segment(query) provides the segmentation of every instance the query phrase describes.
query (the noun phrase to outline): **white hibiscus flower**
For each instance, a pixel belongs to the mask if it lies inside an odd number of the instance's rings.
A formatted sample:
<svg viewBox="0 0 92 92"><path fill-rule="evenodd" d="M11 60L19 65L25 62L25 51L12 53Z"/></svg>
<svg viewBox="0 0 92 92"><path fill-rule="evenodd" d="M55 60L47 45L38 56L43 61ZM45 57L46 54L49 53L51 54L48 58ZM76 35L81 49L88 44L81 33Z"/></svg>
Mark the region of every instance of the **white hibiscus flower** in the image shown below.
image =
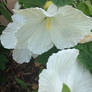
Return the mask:
<svg viewBox="0 0 92 92"><path fill-rule="evenodd" d="M1 36L1 42L4 47L10 49L14 49L14 53L15 53L13 56L15 60L19 62L23 60L23 61L27 62L29 61L32 54L41 54L47 51L55 45L58 49L70 48L71 47L77 44L84 36L89 34L92 27L92 22L91 18L85 15L80 11L76 9L71 6L66 6L58 8L53 4L51 4L47 11L44 10L40 8L31 8L19 10L14 10L14 14L12 17L13 22L11 23L10 23ZM20 53L25 56L22 56L20 58ZM19 57L20 59L16 58ZM25 53L26 55L26 56L24 55ZM26 59L23 58L27 57L26 58ZM25 51L26 49L26 53ZM26 60L28 61L25 61Z"/></svg>
<svg viewBox="0 0 92 92"><path fill-rule="evenodd" d="M90 71L88 71L79 64L77 60L77 57L79 53L78 50L74 49L67 49L69 50L64 50L52 55L49 59L47 65L47 69L44 69L42 72L39 77L39 88L38 92L62 92L63 86L63 84L65 84L70 88L71 92L92 92L92 75L88 72Z"/></svg>

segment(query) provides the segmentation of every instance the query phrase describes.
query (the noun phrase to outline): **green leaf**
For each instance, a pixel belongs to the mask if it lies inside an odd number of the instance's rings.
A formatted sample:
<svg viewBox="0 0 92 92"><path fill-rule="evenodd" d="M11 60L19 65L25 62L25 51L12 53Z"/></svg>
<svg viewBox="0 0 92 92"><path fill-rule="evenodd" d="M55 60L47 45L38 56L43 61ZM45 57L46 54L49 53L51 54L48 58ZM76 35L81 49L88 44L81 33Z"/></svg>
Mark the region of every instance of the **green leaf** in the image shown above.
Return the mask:
<svg viewBox="0 0 92 92"><path fill-rule="evenodd" d="M22 87L28 90L26 91L29 92L29 89L25 83L25 82L16 77L15 79L18 84Z"/></svg>
<svg viewBox="0 0 92 92"><path fill-rule="evenodd" d="M46 52L39 56L37 58L35 61L36 62L38 62L43 65L46 65L47 62L49 57L50 56L54 53L55 53L59 50L55 48L57 47L55 47L51 48L48 52Z"/></svg>
<svg viewBox="0 0 92 92"><path fill-rule="evenodd" d="M8 61L7 56L6 58L7 54L8 56L9 50L3 48L0 42L0 70L4 71L6 69L6 65Z"/></svg>
<svg viewBox="0 0 92 92"><path fill-rule="evenodd" d="M85 67L91 72L92 72L92 42L87 42L89 43L80 44L75 47L77 49L79 49L80 54L79 52L78 60L80 63L81 64Z"/></svg>
<svg viewBox="0 0 92 92"><path fill-rule="evenodd" d="M90 16L92 16L92 5L90 1L84 1L86 2L81 2L77 4L77 8L87 15Z"/></svg>
<svg viewBox="0 0 92 92"><path fill-rule="evenodd" d="M1 36L2 32L5 28L5 26L1 25L0 26L0 34Z"/></svg>
<svg viewBox="0 0 92 92"><path fill-rule="evenodd" d="M47 0L19 0L19 2L21 5L22 3L24 8L37 7L43 7L43 6Z"/></svg>
<svg viewBox="0 0 92 92"><path fill-rule="evenodd" d="M87 6L88 4L89 12L89 16L92 16L92 3L90 1L86 1Z"/></svg>
<svg viewBox="0 0 92 92"><path fill-rule="evenodd" d="M70 88L64 83L63 85L62 92L71 92Z"/></svg>
<svg viewBox="0 0 92 92"><path fill-rule="evenodd" d="M60 6L69 5L67 4L72 4L73 2L73 0L52 0L54 4L55 4L60 7Z"/></svg>
<svg viewBox="0 0 92 92"><path fill-rule="evenodd" d="M87 4L82 2L78 4L77 7L77 8L87 15L89 15L89 10L87 5L85 5Z"/></svg>
<svg viewBox="0 0 92 92"><path fill-rule="evenodd" d="M0 54L0 70L2 70L2 71L6 69L6 64L8 61L8 60L4 55Z"/></svg>
<svg viewBox="0 0 92 92"><path fill-rule="evenodd" d="M90 0L90 1L92 5L92 0Z"/></svg>

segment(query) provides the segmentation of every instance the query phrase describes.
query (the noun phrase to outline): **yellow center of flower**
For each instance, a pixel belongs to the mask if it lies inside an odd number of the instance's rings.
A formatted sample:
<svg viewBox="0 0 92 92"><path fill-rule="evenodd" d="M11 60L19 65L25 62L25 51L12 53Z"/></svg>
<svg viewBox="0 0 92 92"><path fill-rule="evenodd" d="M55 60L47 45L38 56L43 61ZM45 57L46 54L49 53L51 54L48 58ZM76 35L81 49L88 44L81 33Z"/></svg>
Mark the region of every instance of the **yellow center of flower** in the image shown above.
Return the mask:
<svg viewBox="0 0 92 92"><path fill-rule="evenodd" d="M48 8L52 3L52 1L47 1L43 7L46 11Z"/></svg>
<svg viewBox="0 0 92 92"><path fill-rule="evenodd" d="M52 19L48 18L46 20L46 27L49 31L51 27L51 20Z"/></svg>
<svg viewBox="0 0 92 92"><path fill-rule="evenodd" d="M48 18L47 16L46 21L46 27L49 31L51 27L51 18ZM43 7L46 11L52 3L52 1L47 1Z"/></svg>

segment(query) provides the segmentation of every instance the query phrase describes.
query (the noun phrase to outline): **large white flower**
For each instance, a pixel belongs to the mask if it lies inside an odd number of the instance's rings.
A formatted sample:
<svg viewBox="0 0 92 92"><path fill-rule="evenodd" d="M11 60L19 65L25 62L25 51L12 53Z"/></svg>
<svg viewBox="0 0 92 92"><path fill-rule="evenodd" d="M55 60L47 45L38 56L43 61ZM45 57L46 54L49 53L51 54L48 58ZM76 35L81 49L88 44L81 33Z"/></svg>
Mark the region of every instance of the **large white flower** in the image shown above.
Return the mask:
<svg viewBox="0 0 92 92"><path fill-rule="evenodd" d="M47 51L55 45L58 49L62 49L71 47L77 44L84 36L89 34L92 27L92 22L91 18L85 15L80 11L76 9L71 6L66 6L58 8L55 5L51 4L47 11L44 10L40 8L31 8L19 10L14 10L14 14L12 17L13 22L9 24L1 36L1 42L4 47L10 49L15 49L14 53L17 53L13 55L14 59L19 61L16 57L20 57L20 53L19 55L17 52L22 53L22 55L26 54L27 58L26 56L27 63L29 61L31 56L30 57L28 56L32 54L30 53L37 54L41 54ZM21 61L25 58L21 56L20 61L21 60ZM25 50L26 50L28 51L25 52ZM20 51L17 51L18 50ZM24 51L24 54L23 52ZM15 56L16 55L18 56Z"/></svg>
<svg viewBox="0 0 92 92"><path fill-rule="evenodd" d="M79 53L78 50L74 49L67 49L69 50L64 50L52 55L49 59L47 65L47 69L44 69L40 75L39 78L39 88L38 92L62 92L63 84L65 84L70 88L71 92L92 92L92 75L88 72L90 71L88 71L79 64L77 60L77 57Z"/></svg>

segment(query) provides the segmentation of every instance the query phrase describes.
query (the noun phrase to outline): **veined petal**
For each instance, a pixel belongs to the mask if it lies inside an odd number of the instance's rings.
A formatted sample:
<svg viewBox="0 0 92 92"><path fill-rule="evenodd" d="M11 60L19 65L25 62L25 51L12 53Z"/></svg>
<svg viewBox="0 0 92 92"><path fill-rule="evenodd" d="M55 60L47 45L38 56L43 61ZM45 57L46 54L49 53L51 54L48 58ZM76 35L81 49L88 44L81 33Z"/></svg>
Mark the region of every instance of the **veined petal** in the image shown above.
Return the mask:
<svg viewBox="0 0 92 92"><path fill-rule="evenodd" d="M78 26L82 28L87 28L88 30L92 29L92 18L87 16L81 11L77 9L72 7L73 6L67 6L69 5L59 8L57 16L57 20L64 21L62 22L66 23L70 23L70 24ZM62 19L60 20L60 17L62 17Z"/></svg>
<svg viewBox="0 0 92 92"><path fill-rule="evenodd" d="M65 25L61 25L61 26L57 24L55 25L58 27L53 27L53 30L50 31L51 37L53 42L58 49L61 49L73 47L73 46L77 45L80 41L81 40L85 37L84 36L90 33L90 30L88 33L86 30L80 29L76 27L74 27L71 25L72 26L67 25L67 28L65 23Z"/></svg>
<svg viewBox="0 0 92 92"><path fill-rule="evenodd" d="M70 6L67 6L60 8L57 15L53 18L51 23L52 25L51 31L50 32L52 40L58 49L62 49L72 47L78 44L80 41L81 40L85 37L84 36L89 34L92 28L92 18L90 18L82 13L82 12Z"/></svg>
<svg viewBox="0 0 92 92"><path fill-rule="evenodd" d="M47 68L48 69L44 69L42 72L39 77L39 88L38 92L61 92L62 90L63 83L64 83L70 88L71 92L88 92L90 89L90 92L92 91L92 76L85 68L80 65L79 64L77 60L78 52L79 54L78 50L74 49L67 49L69 50L64 50L57 53L51 56L48 61Z"/></svg>
<svg viewBox="0 0 92 92"><path fill-rule="evenodd" d="M16 9L13 10L15 14L18 14L25 17L25 19L28 19L28 21L31 20L29 21L33 20L39 20L37 21L42 20L46 17L52 17L56 15L57 13L57 7L53 4L51 5L50 6L46 12L44 9L36 7L37 8L30 8L24 9L14 10ZM32 22L33 22L34 21L32 21Z"/></svg>
<svg viewBox="0 0 92 92"><path fill-rule="evenodd" d="M30 61L32 54L28 49L15 49L13 52L13 58L16 62L20 64L24 63L28 63Z"/></svg>
<svg viewBox="0 0 92 92"><path fill-rule="evenodd" d="M22 45L20 41L20 39L23 43L23 41L24 40L27 40L27 38L25 38L26 36L27 37L29 33L30 37L32 33L34 31L36 31L32 28L35 27L37 23L38 23L38 24L42 22L42 21L45 17L45 15L37 8L38 9L32 8L33 9L29 8L31 9L16 10L15 11L14 15L12 17L13 22L9 24L7 28L6 28L1 36L1 41L4 47L7 48L11 49L16 47L17 49L16 44L16 42L18 47L20 43ZM24 35L24 38L23 40L22 39L23 37ZM17 35L18 33L19 35ZM22 37L21 35L22 35L23 35ZM31 31L31 34L30 33ZM27 42L26 43L27 45Z"/></svg>
<svg viewBox="0 0 92 92"><path fill-rule="evenodd" d="M15 23L10 23L8 26L3 32L1 36L1 41L2 45L6 48L11 49L15 48L17 41L15 36L14 35L15 31L19 28L19 25Z"/></svg>
<svg viewBox="0 0 92 92"><path fill-rule="evenodd" d="M1 36L1 42L4 47L10 49L12 49L16 47L17 40L15 36L15 33L24 25L25 21L25 19L21 16L17 14L13 15L12 18L13 22L9 23L5 30L3 32Z"/></svg>
<svg viewBox="0 0 92 92"><path fill-rule="evenodd" d="M38 92L61 92L62 88L62 86L63 82L61 81L60 81L59 77L56 72L52 70L53 71L49 70L43 70L39 77L40 78L39 81L39 87Z"/></svg>
<svg viewBox="0 0 92 92"><path fill-rule="evenodd" d="M50 38L49 33L46 29L45 27L45 23L41 24L38 24L38 26L36 26L35 30L34 28L35 31L30 38L28 42L28 47L30 50L31 51L35 54L41 54L47 51L51 48L53 47L53 45Z"/></svg>
<svg viewBox="0 0 92 92"><path fill-rule="evenodd" d="M16 48L20 49L23 48L28 48L28 41L33 34L33 33L37 31L36 27L35 26L39 25L37 23L33 24L35 23L28 23L24 25L18 30L19 31L15 33L15 36L17 40Z"/></svg>
<svg viewBox="0 0 92 92"><path fill-rule="evenodd" d="M79 53L80 52L76 49L67 49L69 50L64 50L60 51L57 53L56 53L49 57L47 65L47 69L58 71L61 71L61 73L63 73L62 70L63 71L67 68L70 68L71 70L71 64L72 66L76 64L75 63L77 57ZM66 69L68 70L70 69ZM69 55L69 53L70 53L70 54ZM57 62L56 63L56 61L57 61Z"/></svg>
<svg viewBox="0 0 92 92"><path fill-rule="evenodd" d="M23 16L25 19L34 23L34 22L38 23L36 22L40 22L46 17L45 13L46 11L42 9L37 7L38 8L29 8L25 9L13 10L15 14L17 14Z"/></svg>
<svg viewBox="0 0 92 92"><path fill-rule="evenodd" d="M69 73L71 74L65 75L69 77L68 78L67 80L66 78L64 82L68 85L69 85L69 86L71 90L71 92L88 92L89 89L90 91L91 92L92 90L92 76L89 71L84 68L84 67L77 63L75 67L71 69L73 70L70 71L73 71ZM78 61L77 60L77 62L78 62ZM71 67L72 67L72 66L71 65ZM80 83L80 81L81 81L81 82ZM81 88L80 89L80 87L81 87Z"/></svg>
<svg viewBox="0 0 92 92"><path fill-rule="evenodd" d="M26 23L28 21L24 18L25 17L16 13L14 13L14 16L13 14L12 19L13 23L17 23L22 25Z"/></svg>

